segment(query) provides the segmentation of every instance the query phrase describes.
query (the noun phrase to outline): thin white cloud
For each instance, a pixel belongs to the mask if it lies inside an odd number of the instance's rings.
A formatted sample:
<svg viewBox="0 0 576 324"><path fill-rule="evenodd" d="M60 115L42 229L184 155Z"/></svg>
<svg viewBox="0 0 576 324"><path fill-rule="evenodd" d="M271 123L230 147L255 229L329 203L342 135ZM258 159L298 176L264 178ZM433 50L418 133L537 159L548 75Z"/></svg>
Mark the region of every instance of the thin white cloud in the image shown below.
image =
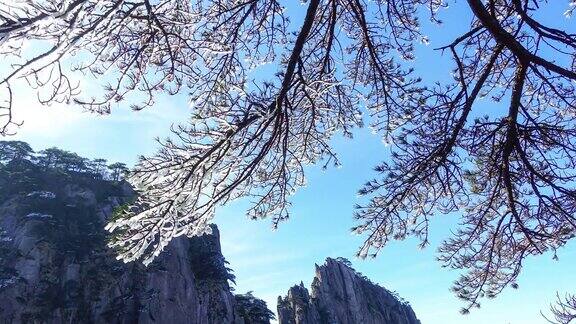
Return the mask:
<svg viewBox="0 0 576 324"><path fill-rule="evenodd" d="M89 119L99 117L92 114L86 113L65 104L56 104L49 106L43 106L33 99L24 99L19 102L18 106L14 107L13 112L15 122L23 122L23 125L15 130L19 136L26 137L33 137L38 136L54 138L70 132L71 128L75 128Z"/></svg>

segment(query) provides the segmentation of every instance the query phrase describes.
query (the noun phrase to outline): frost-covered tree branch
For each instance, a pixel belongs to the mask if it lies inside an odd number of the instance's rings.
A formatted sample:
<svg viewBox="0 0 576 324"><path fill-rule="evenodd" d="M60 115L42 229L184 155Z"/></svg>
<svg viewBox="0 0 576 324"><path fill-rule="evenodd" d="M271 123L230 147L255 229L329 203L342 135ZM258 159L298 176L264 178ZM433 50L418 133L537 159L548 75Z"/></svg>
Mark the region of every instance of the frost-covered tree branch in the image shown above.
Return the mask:
<svg viewBox="0 0 576 324"><path fill-rule="evenodd" d="M550 309L553 317L549 318L546 316L544 316L548 322L556 324L565 324L574 323L576 320L576 296L568 294L562 298L558 293L556 304L552 305Z"/></svg>
<svg viewBox="0 0 576 324"><path fill-rule="evenodd" d="M132 175L132 180L142 189L143 195L126 218L109 225L109 230L123 233L114 244L128 261L147 255L145 262L150 262L173 237L180 235L196 235L208 229L206 225L212 219L215 207L238 197L251 197L254 203L247 214L253 218L272 217L274 226L288 217L289 197L300 186L304 185L303 166L321 161L325 166L339 162L329 143L332 134L339 131L350 136L352 128L362 124L359 103L361 86L372 85L374 93L383 92L385 88L407 96L417 95L421 91L401 68L389 58L383 57L391 49L383 45L383 40L360 26L368 26L364 12L365 8L355 1L344 4L334 1L326 6L320 6L321 1L310 1L304 21L295 39L286 44L292 48L284 55L276 80L267 81L249 92L229 82L223 82L196 106L197 112L188 126L175 129L177 140L164 143L164 148L156 157L143 159ZM346 59L350 60L354 78L339 76L335 67ZM376 111L396 94L375 97L371 103ZM341 34L337 17L345 14L350 24L341 26L348 34ZM347 49L341 46L345 42L351 42ZM354 56L348 55L352 51L356 52Z"/></svg>
<svg viewBox="0 0 576 324"><path fill-rule="evenodd" d="M356 216L362 223L354 230L370 234L360 252L361 256L374 255L390 240L414 235L420 238L423 246L427 245L430 218L439 213L463 212L461 226L453 237L441 245L439 259L447 267L469 270L453 286L455 293L468 303L463 312L478 306L481 297L495 297L507 286L513 287L526 257L558 249L576 234L576 193L574 189L576 154L574 117L576 101L574 85L576 80L575 57L576 36L567 31L542 25L533 18L541 1L491 1L467 0L475 17L468 30L450 44L438 49L452 55L455 65L453 84L443 84L425 91L419 106L406 112L409 117L393 136L393 157L391 163L384 163L375 169L382 176L367 183L360 193L372 196L370 203L359 207ZM500 107L499 102L507 101L508 109L490 116L479 108L477 100L490 97L492 106Z"/></svg>

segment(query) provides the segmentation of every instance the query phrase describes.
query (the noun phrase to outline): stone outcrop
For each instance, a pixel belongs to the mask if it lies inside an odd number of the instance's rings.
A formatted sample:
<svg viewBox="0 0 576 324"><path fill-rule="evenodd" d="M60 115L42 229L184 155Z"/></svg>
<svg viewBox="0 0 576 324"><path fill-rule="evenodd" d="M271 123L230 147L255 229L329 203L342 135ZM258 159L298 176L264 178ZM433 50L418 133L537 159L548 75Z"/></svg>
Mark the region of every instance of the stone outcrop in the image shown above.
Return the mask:
<svg viewBox="0 0 576 324"><path fill-rule="evenodd" d="M50 160L17 158L7 161L5 152L0 151L0 323L114 323L269 324L274 315L264 301L253 296L250 292L243 295L232 295L230 283L234 281L234 276L221 252L218 229L213 225L212 234L191 238L181 237L172 241L158 258L146 268L139 262L125 264L116 260L114 252L107 247L108 235L103 228L105 223L134 199L135 193L126 182L108 181L93 170L83 170L69 161L65 166L59 166ZM278 300L279 324L377 324L420 324L410 306L394 294L372 283L352 269L345 259L327 259L326 264L317 267L311 293L301 284L290 289L287 296ZM81 162L81 158L75 155L66 153Z"/></svg>
<svg viewBox="0 0 576 324"><path fill-rule="evenodd" d="M354 323L371 324L420 324L409 304L391 292L369 281L350 267L344 259L340 260L328 258L323 266L316 265L316 274L312 284L311 294L302 283L289 289L287 296L278 298L278 314L280 324L350 324Z"/></svg>
<svg viewBox="0 0 576 324"><path fill-rule="evenodd" d="M181 323L216 324L229 323L242 324L251 322L246 312L241 316L228 282L234 278L221 253L218 229L213 225L213 234L192 238L182 237L174 240L152 264L145 268L139 263L125 264L116 260L114 254L106 246L106 234L103 228L105 220L112 216L115 209L133 198L134 194L128 184L102 180L87 175L43 169L25 161L4 173L0 173L0 181L8 195L0 196L0 323ZM25 176L27 183L19 183Z"/></svg>

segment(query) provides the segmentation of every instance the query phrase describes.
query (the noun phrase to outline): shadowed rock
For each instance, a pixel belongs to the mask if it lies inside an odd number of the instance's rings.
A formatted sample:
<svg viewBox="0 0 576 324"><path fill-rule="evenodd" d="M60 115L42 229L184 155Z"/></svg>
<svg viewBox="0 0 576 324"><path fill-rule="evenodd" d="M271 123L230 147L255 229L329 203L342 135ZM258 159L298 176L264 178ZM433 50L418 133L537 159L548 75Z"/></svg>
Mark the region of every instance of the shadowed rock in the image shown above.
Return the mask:
<svg viewBox="0 0 576 324"><path fill-rule="evenodd" d="M288 292L287 297L278 297L278 314L280 324L350 324L354 323L371 324L420 324L409 304L384 288L373 283L363 277L343 261L328 258L323 266L316 265L316 274L312 284L312 293L310 294L303 284L292 287Z"/></svg>
<svg viewBox="0 0 576 324"><path fill-rule="evenodd" d="M191 238L181 237L173 240L161 255L147 268L139 263L125 264L115 259L115 255L106 245L106 235L103 225L117 207L130 201L135 194L126 183L97 179L86 174L46 168L25 161L16 165L0 165L0 184L5 195L0 195L0 323L183 323L214 324L231 323L238 324L251 323L248 312L241 313L228 283L234 278L221 252L218 229L213 225L211 235Z"/></svg>

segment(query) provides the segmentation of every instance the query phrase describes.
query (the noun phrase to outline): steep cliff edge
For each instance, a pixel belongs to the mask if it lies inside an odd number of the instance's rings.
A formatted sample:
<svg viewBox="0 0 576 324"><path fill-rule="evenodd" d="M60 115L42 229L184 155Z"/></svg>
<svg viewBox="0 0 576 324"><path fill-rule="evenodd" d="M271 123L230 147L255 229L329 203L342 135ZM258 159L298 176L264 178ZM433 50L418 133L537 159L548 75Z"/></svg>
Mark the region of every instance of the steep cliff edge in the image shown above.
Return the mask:
<svg viewBox="0 0 576 324"><path fill-rule="evenodd" d="M125 264L116 260L114 254L106 246L106 234L102 227L107 218L111 217L115 208L128 202L135 195L126 182L106 180L91 172L78 172L68 169L46 167L32 160L16 159L4 164L0 163L0 323L226 323L269 323L264 312L247 311L258 299L239 295L240 304L232 293L228 282L234 279L220 250L219 233L214 225L212 234L193 238L182 237L173 241L155 262L146 268L139 263ZM259 317L251 318L256 313Z"/></svg>
<svg viewBox="0 0 576 324"><path fill-rule="evenodd" d="M312 290L311 295L302 283L289 289L287 296L278 298L278 314L280 324L343 324L351 323L374 324L420 324L409 304L384 288L373 283L359 274L347 264L345 260L337 260L328 258L323 266L316 265L316 274L312 284Z"/></svg>

